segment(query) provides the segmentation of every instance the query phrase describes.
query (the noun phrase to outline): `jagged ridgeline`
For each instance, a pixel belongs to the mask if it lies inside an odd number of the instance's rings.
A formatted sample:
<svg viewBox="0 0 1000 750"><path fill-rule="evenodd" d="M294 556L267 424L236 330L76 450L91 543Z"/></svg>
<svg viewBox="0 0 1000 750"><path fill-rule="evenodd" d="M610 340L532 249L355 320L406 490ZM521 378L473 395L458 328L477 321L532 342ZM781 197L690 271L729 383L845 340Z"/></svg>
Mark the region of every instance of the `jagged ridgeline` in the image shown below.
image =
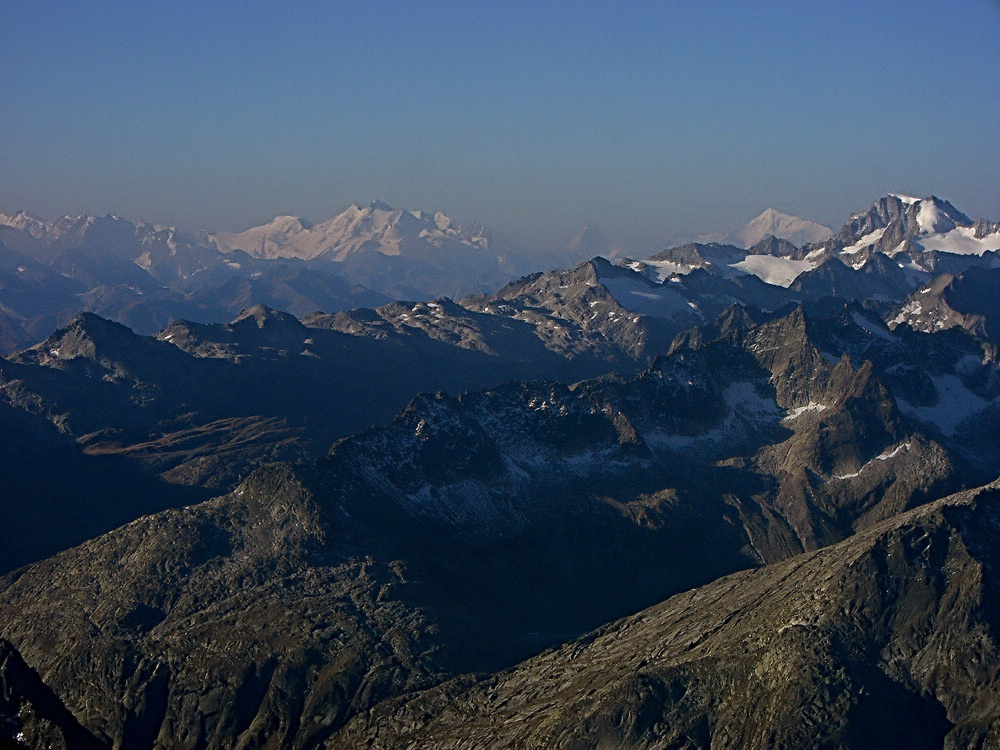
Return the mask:
<svg viewBox="0 0 1000 750"><path fill-rule="evenodd" d="M669 248L643 260L630 260L628 249L615 247L590 223L568 247L552 252L521 249L494 230L473 222L458 222L440 213L395 209L377 200L366 206L353 205L331 219L316 224L288 215L241 233L191 232L114 217L68 216L50 223L24 213L0 215L0 352L7 353L35 344L80 312L92 312L124 324L141 334L152 334L177 319L222 324L256 303L304 317L318 310L331 313L403 299L417 300L490 293L523 274L572 265L596 256L617 257L625 274L604 286L629 311L673 319L683 327L712 320L722 299L768 307L827 294L890 305L942 273L962 274L969 266L996 267L996 252L1000 247L1000 223L971 219L942 198L888 195L850 217L839 232L770 209L720 242Z"/></svg>
<svg viewBox="0 0 1000 750"><path fill-rule="evenodd" d="M886 196L835 233L767 213L733 244L705 243L671 248L644 260L594 260L517 279L493 293L295 315L253 304L225 323L176 320L151 336L85 311L40 342L0 361L0 424L10 438L0 451L5 492L0 521L10 533L0 555L0 740L55 747L1000 747L997 642L1000 620L996 551L1000 546L1000 369L997 362L997 225L970 220L945 201ZM333 289L334 270L370 254L410 261L466 242L486 253L500 240L447 219L373 204L320 226L289 220L249 237L197 238L198 253L185 255L178 235L116 219L37 227L21 216L16 253L36 252L20 279L80 279L51 269L76 245L93 261L111 241L146 243L147 274L198 255L257 269L231 283L235 297L249 303L280 259L287 289ZM759 234L764 226L804 233L811 245ZM595 227L587 227L577 246L609 246ZM143 296L157 293L110 261ZM390 244L366 244L377 229Z"/></svg>

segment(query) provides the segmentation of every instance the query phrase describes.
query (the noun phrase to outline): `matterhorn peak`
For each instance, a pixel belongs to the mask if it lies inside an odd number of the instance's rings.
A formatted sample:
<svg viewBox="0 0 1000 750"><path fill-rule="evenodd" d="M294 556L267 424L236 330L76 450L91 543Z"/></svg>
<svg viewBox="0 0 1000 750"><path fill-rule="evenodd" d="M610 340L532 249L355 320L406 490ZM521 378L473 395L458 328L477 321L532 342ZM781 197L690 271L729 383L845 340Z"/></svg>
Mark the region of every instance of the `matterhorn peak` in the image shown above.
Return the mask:
<svg viewBox="0 0 1000 750"><path fill-rule="evenodd" d="M595 222L588 221L570 244L567 249L580 258L609 257L611 253L611 249L607 239Z"/></svg>

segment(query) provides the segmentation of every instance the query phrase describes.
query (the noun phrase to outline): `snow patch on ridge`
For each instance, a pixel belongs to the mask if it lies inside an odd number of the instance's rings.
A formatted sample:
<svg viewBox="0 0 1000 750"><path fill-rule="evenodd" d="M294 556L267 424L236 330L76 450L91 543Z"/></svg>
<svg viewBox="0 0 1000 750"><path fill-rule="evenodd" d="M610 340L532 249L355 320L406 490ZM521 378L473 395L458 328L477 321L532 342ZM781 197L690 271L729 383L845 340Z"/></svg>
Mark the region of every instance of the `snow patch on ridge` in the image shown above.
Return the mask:
<svg viewBox="0 0 1000 750"><path fill-rule="evenodd" d="M894 457L904 450L908 451L912 444L908 442L899 445L892 449L887 450L876 456L861 467L857 472L841 475L833 475L833 479L843 480L857 477L867 468L872 465L874 461L885 461Z"/></svg>
<svg viewBox="0 0 1000 750"><path fill-rule="evenodd" d="M694 270L697 266L683 264L670 261L644 261L647 268L647 274L650 279L661 283L665 281L670 277L675 274L685 275ZM638 270L636 267L632 270Z"/></svg>
<svg viewBox="0 0 1000 750"><path fill-rule="evenodd" d="M824 411L827 407L827 405L816 402L811 402L808 404L803 406L795 407L789 410L787 415L781 420L784 422L788 422L794 420L803 414L812 411L819 412Z"/></svg>
<svg viewBox="0 0 1000 750"><path fill-rule="evenodd" d="M670 317L683 313L691 314L692 310L688 304L688 300L674 287L653 287L637 278L602 278L602 283L615 300L627 310L657 317Z"/></svg>
<svg viewBox="0 0 1000 750"><path fill-rule="evenodd" d="M854 323L867 332L887 342L892 343L897 341L896 337L888 331L881 328L856 311L852 311L851 316Z"/></svg>
<svg viewBox="0 0 1000 750"><path fill-rule="evenodd" d="M863 249L877 242L885 232L887 227L883 227L873 231L857 240L854 244L844 248L840 251L842 255L848 255L858 253Z"/></svg>

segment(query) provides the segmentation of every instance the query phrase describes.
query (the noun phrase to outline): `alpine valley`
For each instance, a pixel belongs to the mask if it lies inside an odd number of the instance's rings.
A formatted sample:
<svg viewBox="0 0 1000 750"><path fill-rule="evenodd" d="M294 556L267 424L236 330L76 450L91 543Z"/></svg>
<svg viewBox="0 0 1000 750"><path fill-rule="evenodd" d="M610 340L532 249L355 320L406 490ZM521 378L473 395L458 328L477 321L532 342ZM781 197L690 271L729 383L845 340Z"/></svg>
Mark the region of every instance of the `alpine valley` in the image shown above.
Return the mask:
<svg viewBox="0 0 1000 750"><path fill-rule="evenodd" d="M239 233L184 232L108 216L43 221L22 213L0 217L0 471L3 478L0 560L0 744L66 748L633 747L686 748L1000 748L1000 223L972 219L941 198L886 195L835 230L770 210L721 241L684 244L639 259L614 246L590 223L567 248L535 257L487 227L372 202L315 225L291 216ZM568 268L537 270L538 257Z"/></svg>

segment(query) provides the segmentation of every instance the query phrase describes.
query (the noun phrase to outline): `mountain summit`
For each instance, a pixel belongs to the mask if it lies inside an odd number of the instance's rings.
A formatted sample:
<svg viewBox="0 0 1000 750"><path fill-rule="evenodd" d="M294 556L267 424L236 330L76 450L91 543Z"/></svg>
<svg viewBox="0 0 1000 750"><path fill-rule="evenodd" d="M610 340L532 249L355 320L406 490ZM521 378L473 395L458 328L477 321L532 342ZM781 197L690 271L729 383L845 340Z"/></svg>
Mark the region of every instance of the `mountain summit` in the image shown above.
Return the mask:
<svg viewBox="0 0 1000 750"><path fill-rule="evenodd" d="M741 229L731 234L728 240L731 244L745 248L750 248L770 236L789 241L798 246L825 241L835 234L829 227L806 219L782 213L772 208L768 208Z"/></svg>
<svg viewBox="0 0 1000 750"><path fill-rule="evenodd" d="M607 239L600 229L595 223L588 221L584 227L570 244L569 249L580 254L588 259L596 256L609 257L611 250Z"/></svg>

